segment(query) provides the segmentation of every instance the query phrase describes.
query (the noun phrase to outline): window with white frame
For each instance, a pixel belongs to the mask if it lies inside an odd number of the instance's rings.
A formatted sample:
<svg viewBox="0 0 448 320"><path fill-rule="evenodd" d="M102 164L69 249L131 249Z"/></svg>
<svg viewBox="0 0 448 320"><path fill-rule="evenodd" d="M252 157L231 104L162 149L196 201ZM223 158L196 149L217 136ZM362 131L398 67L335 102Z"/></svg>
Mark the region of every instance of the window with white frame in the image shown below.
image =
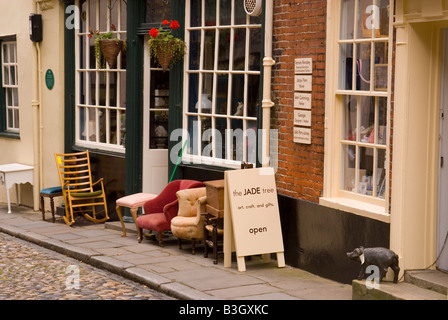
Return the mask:
<svg viewBox="0 0 448 320"><path fill-rule="evenodd" d="M2 87L4 91L4 95L6 116L6 132L19 133L19 113L18 90L18 74L17 51L17 46L15 41L3 41L1 45L2 83Z"/></svg>
<svg viewBox="0 0 448 320"><path fill-rule="evenodd" d="M188 45L188 50L184 63L184 110L183 127L189 133L182 139L187 140L187 147L183 153L183 161L228 166L239 166L243 161L255 164L256 156L257 106L259 102L261 30L261 17L251 17L245 14L242 0L193 0L186 3L186 29L185 38Z"/></svg>
<svg viewBox="0 0 448 320"><path fill-rule="evenodd" d="M332 154L328 174L333 176L327 180L334 185L326 190L333 190L327 196L358 200L380 206L386 211L386 206L388 182L388 157L389 151L388 146L390 90L391 46L392 40L390 28L392 19L391 0L342 0L340 4L339 35L336 46L338 53L333 56L338 57L336 71L337 77L333 78L335 91L334 108L330 113L333 118L332 137L328 139L331 143L336 144L336 148L328 148Z"/></svg>
<svg viewBox="0 0 448 320"><path fill-rule="evenodd" d="M80 29L75 32L76 90L75 121L75 143L79 146L119 152L125 152L126 82L126 0L81 0L76 2L80 9ZM95 45L95 38L110 34L112 39L118 39L122 41L122 48L117 57L115 63L104 62L104 57L98 61L96 56L98 49Z"/></svg>

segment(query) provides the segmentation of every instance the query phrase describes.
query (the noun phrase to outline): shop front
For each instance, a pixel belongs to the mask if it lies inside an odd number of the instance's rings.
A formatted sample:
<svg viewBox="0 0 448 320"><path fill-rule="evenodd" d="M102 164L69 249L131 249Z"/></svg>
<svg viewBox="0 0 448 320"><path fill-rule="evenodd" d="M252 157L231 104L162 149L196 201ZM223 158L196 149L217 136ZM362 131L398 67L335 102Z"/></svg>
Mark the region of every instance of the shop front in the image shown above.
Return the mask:
<svg viewBox="0 0 448 320"><path fill-rule="evenodd" d="M278 132L278 161L275 166L286 263L348 284L356 276L358 266L345 259L345 253L360 245L389 247L399 255L401 270L427 267L437 259L438 268L447 269L447 251L444 247L448 226L446 191L446 122L443 108L448 87L447 36L447 1L398 1L378 0L317 1L313 7L306 1L279 1L273 9L260 15L247 15L240 0L205 0L110 1L86 0L73 2L80 11L80 29L65 29L65 150L70 151L86 148L91 149L104 176L109 174L111 203L120 196L138 192L158 193L170 179L214 180L223 178L225 170L238 169L243 161L261 166L260 152L266 141L258 135L263 125L263 115L265 71L263 58L270 53L265 39L271 39L274 61L271 92L275 103L268 127ZM180 26L172 35L185 40L187 48L184 60L165 71L149 55L149 30L161 27L164 20L176 20ZM95 43L89 28L105 33L110 31L126 43L113 67L98 68L95 58ZM295 111L303 112L304 107L295 103L295 96L310 97L305 110L310 117L305 127L310 139L298 140L293 133L304 124L294 120ZM310 91L295 90L294 81L305 78L295 71L295 62L310 58L312 65L306 79L311 79ZM266 19L271 14L274 28L269 28Z"/></svg>

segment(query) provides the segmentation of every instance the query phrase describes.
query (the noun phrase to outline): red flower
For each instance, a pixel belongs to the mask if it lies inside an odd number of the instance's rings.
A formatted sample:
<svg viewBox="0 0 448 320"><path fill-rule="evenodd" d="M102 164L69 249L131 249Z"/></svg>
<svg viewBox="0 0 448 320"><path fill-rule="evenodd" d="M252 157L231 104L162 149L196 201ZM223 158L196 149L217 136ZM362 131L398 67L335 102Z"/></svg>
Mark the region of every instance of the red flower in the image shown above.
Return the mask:
<svg viewBox="0 0 448 320"><path fill-rule="evenodd" d="M173 20L172 22L171 20L170 27L171 29L175 30L179 28L179 24L177 20Z"/></svg>
<svg viewBox="0 0 448 320"><path fill-rule="evenodd" d="M151 28L153 29L150 29L149 33L151 37L155 38L157 37L159 33L157 29L155 28Z"/></svg>
<svg viewBox="0 0 448 320"><path fill-rule="evenodd" d="M116 31L116 27L113 23L111 26L111 29L114 31Z"/></svg>
<svg viewBox="0 0 448 320"><path fill-rule="evenodd" d="M170 22L168 20L164 20L162 23L162 25L168 25Z"/></svg>

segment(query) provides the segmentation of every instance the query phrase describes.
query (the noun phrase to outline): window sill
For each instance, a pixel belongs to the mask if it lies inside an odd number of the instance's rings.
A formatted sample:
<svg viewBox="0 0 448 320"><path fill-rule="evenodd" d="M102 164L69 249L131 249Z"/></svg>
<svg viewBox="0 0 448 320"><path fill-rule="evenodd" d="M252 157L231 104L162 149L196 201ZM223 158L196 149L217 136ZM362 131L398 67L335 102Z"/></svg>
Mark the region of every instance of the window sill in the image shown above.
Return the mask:
<svg viewBox="0 0 448 320"><path fill-rule="evenodd" d="M344 198L327 198L323 197L319 199L319 204L325 206L344 211L383 222L390 223L390 215L386 211L384 207L356 200Z"/></svg>
<svg viewBox="0 0 448 320"><path fill-rule="evenodd" d="M13 139L20 140L20 135L19 133L15 133L4 131L5 132L0 132L0 137Z"/></svg>

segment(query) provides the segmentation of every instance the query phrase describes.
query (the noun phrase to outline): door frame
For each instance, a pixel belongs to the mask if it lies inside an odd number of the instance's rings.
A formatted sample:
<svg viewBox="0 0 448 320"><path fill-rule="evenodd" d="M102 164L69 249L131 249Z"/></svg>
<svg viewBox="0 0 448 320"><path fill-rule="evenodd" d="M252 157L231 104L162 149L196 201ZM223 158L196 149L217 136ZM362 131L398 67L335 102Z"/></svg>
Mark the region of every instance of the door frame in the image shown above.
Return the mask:
<svg viewBox="0 0 448 320"><path fill-rule="evenodd" d="M147 42L149 39L149 35L144 36L143 71L143 129L142 134L143 138L142 153L142 192L156 194L160 193L168 181L167 177L168 173L165 177L166 181L157 188L152 185L154 177L153 174L152 165L155 165L165 163L168 172L168 145L162 149L150 149L150 133L151 127L150 118L151 84L151 65L149 49ZM157 157L162 157L162 161L158 161ZM168 107L166 111L170 111Z"/></svg>
<svg viewBox="0 0 448 320"><path fill-rule="evenodd" d="M441 31L442 35L441 54L442 58L440 72L440 101L439 105L440 110L439 131L439 158L440 160L438 178L438 199L437 222L437 241L436 245L437 251L437 267L448 271L448 264L440 265L443 257L448 258L448 252L445 241L448 236L448 217L442 217L448 209L448 199L442 195L448 191L448 181L442 181L442 164L445 171L445 176L447 176L446 172L448 164L448 138L448 93L446 89L448 88L448 57L446 56L448 52L448 28L446 28Z"/></svg>

